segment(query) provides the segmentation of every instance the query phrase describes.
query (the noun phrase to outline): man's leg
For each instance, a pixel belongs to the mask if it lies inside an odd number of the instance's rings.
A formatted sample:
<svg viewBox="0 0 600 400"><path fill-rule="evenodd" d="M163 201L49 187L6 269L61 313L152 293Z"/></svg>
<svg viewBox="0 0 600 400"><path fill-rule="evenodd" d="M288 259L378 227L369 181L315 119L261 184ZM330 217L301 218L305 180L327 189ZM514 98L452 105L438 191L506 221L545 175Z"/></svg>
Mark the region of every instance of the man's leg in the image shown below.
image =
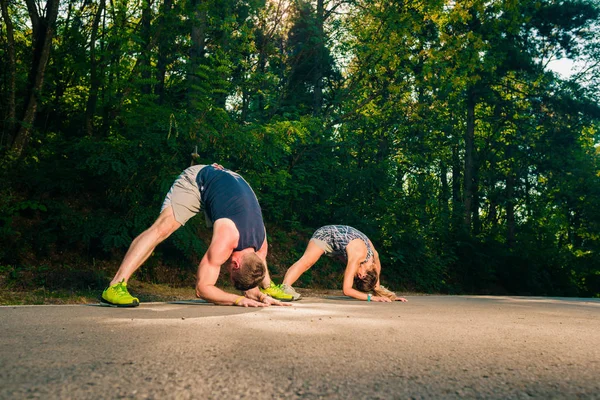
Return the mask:
<svg viewBox="0 0 600 400"><path fill-rule="evenodd" d="M133 240L115 276L110 284L111 286L124 280L126 283L134 272L143 264L152 253L156 246L167 238L182 225L175 220L172 207L168 205L161 213L153 225Z"/></svg>
<svg viewBox="0 0 600 400"><path fill-rule="evenodd" d="M315 264L324 253L324 251L314 240L310 240L304 253L302 257L291 266L287 271L284 277L283 284L285 285L292 286L302 274Z"/></svg>

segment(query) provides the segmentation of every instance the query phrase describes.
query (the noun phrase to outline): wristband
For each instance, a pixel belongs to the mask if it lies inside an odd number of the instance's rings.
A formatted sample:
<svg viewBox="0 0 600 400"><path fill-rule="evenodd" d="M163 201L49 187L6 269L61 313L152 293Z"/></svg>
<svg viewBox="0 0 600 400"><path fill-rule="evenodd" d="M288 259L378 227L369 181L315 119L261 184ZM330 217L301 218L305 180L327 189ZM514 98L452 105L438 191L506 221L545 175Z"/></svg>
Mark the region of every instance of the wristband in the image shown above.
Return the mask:
<svg viewBox="0 0 600 400"><path fill-rule="evenodd" d="M244 296L240 296L235 300L234 305L236 305L236 307L243 298L244 300Z"/></svg>
<svg viewBox="0 0 600 400"><path fill-rule="evenodd" d="M371 294L369 294L371 293L367 294L367 302L370 302L371 300Z"/></svg>

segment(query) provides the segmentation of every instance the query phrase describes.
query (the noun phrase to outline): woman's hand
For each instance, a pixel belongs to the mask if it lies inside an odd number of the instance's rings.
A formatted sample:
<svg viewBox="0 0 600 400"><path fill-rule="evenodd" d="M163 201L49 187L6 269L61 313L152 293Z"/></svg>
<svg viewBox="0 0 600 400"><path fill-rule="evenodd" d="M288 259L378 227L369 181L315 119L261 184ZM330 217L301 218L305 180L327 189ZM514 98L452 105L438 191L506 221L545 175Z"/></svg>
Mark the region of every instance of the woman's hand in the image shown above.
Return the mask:
<svg viewBox="0 0 600 400"><path fill-rule="evenodd" d="M407 299L400 297L395 297L394 301L407 302Z"/></svg>

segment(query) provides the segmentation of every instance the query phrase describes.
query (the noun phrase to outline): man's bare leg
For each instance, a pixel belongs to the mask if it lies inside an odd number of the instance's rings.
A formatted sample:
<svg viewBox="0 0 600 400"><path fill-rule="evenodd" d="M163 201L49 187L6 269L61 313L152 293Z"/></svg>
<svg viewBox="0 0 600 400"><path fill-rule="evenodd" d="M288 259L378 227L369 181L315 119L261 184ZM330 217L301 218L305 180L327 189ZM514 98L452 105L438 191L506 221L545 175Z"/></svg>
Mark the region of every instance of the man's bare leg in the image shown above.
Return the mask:
<svg viewBox="0 0 600 400"><path fill-rule="evenodd" d="M146 230L133 240L115 276L109 286L117 283L123 280L127 282L131 276L148 258L152 253L156 246L167 238L182 225L175 220L172 207L165 208L151 227Z"/></svg>
<svg viewBox="0 0 600 400"><path fill-rule="evenodd" d="M287 271L285 275L283 280L283 284L291 286L296 282L298 278L318 261L320 257L324 254L324 250L319 247L313 240L310 240L304 253L302 257L291 266Z"/></svg>

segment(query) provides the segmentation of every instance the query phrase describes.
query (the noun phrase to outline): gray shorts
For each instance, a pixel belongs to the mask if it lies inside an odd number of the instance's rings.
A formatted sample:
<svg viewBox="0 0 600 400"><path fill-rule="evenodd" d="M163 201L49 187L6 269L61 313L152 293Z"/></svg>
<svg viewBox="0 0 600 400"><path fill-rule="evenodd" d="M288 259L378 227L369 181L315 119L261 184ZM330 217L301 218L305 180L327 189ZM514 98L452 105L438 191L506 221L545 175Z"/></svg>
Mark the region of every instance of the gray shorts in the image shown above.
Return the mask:
<svg viewBox="0 0 600 400"><path fill-rule="evenodd" d="M333 249L331 245L327 242L324 240L312 238L310 240L314 242L319 248L323 250L326 255L331 254L333 253Z"/></svg>
<svg viewBox="0 0 600 400"><path fill-rule="evenodd" d="M201 169L207 165L195 165L184 170L175 181L166 196L161 208L161 214L167 206L171 206L173 210L175 220L183 226L191 218L203 210L199 187L197 186L196 178ZM211 228L212 224L208 218L205 213L206 225Z"/></svg>

